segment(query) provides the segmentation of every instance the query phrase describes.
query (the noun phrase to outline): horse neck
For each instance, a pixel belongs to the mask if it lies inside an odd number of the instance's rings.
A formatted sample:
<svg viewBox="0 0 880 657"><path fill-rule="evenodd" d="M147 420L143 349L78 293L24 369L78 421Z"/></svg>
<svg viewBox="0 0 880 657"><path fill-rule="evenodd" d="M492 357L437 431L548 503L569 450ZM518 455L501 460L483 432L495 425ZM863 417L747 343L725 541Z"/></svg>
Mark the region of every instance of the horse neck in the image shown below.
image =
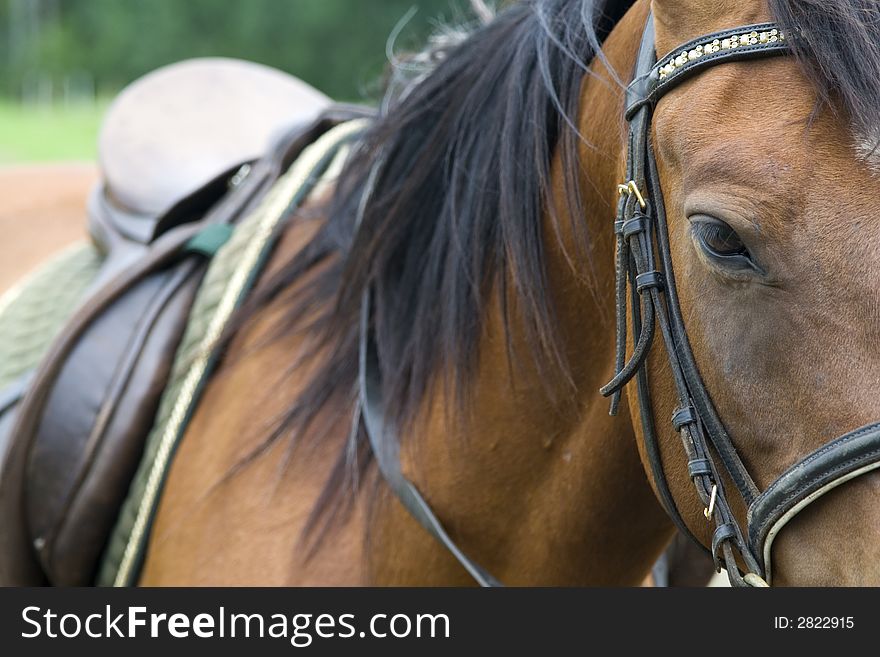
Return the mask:
<svg viewBox="0 0 880 657"><path fill-rule="evenodd" d="M447 410L454 402L441 392L433 396L415 430L404 436L401 458L404 468L465 551L506 584L638 584L671 535L670 525L654 497L642 468L629 416L624 407L616 418L608 415L608 402L596 392L613 374L613 333L610 316L613 305L613 262L612 223L615 185L622 169L622 94L600 65L593 66L597 76L585 79L580 127L592 148L583 147L582 158L591 178L584 191L595 281L574 270L565 254L574 252L571 235L559 234L548 218L545 222L550 289L554 291L574 384L565 402L548 393L545 378L524 359L511 367L500 302L490 314L481 342L479 364L468 396L470 411L467 421L451 421ZM376 583L458 583L469 582L463 571L396 503L377 505L371 529L371 572ZM628 16L607 42L606 53L617 70L629 70L645 15ZM510 329L515 353L521 351L525 330L514 322ZM554 181L562 181L559 157L554 164ZM556 193L562 195L562 184L555 184ZM567 207L560 198L555 207Z"/></svg>

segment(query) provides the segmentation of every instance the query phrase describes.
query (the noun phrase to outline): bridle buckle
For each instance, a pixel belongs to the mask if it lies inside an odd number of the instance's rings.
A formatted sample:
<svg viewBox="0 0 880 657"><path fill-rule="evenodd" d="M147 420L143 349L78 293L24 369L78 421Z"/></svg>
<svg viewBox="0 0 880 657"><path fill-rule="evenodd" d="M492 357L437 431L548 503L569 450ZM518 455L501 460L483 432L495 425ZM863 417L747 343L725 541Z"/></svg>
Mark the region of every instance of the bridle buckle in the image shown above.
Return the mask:
<svg viewBox="0 0 880 657"><path fill-rule="evenodd" d="M639 203L641 210L646 210L647 206L646 202L638 186L634 180L631 180L626 183L617 185L617 189L620 196L627 196L633 194L635 195Z"/></svg>
<svg viewBox="0 0 880 657"><path fill-rule="evenodd" d="M711 492L709 504L704 510L704 515L707 520L711 520L714 510L717 498L717 493L718 489L717 484L713 484Z"/></svg>

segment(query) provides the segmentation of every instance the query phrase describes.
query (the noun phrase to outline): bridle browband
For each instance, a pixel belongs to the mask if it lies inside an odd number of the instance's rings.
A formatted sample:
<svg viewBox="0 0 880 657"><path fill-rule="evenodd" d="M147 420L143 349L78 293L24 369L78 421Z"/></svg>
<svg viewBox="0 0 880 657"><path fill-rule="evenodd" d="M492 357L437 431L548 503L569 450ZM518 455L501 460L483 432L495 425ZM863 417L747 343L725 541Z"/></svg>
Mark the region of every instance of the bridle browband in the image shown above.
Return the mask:
<svg viewBox="0 0 880 657"><path fill-rule="evenodd" d="M646 364L657 326L663 338L679 406L671 418L674 429L679 433L688 463L688 472L705 507L704 516L715 525L710 551L718 571L723 563L733 586L767 586L771 576L771 551L773 540L784 525L802 509L832 489L880 466L880 423L866 426L828 443L787 470L761 493L749 474L720 419L700 375L688 339L676 289L664 202L649 130L654 110L662 96L690 77L713 65L791 53L784 32L774 23L745 26L712 34L690 41L656 62L653 18L649 14L637 60L634 79L626 91L626 118L629 123L626 183L619 186L620 196L614 229L617 237L617 303L616 376L601 392L612 399L612 414L616 413L622 387L635 378L645 447L659 497L667 512L681 531L694 538L678 511L667 484L655 430ZM732 511L719 470L720 464L747 507L746 532L741 528ZM631 308L634 349L627 360L627 307ZM741 575L737 557L746 570Z"/></svg>
<svg viewBox="0 0 880 657"><path fill-rule="evenodd" d="M671 257L665 208L651 140L651 121L656 103L675 86L712 65L789 53L785 35L776 24L766 23L725 30L690 41L657 62L653 18L649 13L638 55L633 82L627 88L625 117L629 124L625 183L619 186L620 195L614 228L617 242L616 267L616 375L601 391L611 398L611 414L617 414L622 387L634 379L637 387L644 446L661 503L678 529L699 543L680 514L667 484L655 428L646 364L658 326L666 348L678 405L671 422L681 438L690 476L705 507L704 515L715 527L710 550L718 571L723 564L733 586L767 586L771 576L771 546L776 535L795 514L832 489L880 466L880 423L869 425L830 442L788 469L762 493L754 483L721 421L699 373L689 342L678 299ZM370 295L366 292L361 308L359 396L353 431L362 421L382 476L407 510L452 554L481 586L496 586L500 583L459 549L418 490L401 472L398 434L385 420L380 371L372 329ZM732 481L748 510L746 532L741 528L729 504L719 465ZM634 350L627 359L628 319L633 333ZM373 175L364 192L362 208L372 191Z"/></svg>

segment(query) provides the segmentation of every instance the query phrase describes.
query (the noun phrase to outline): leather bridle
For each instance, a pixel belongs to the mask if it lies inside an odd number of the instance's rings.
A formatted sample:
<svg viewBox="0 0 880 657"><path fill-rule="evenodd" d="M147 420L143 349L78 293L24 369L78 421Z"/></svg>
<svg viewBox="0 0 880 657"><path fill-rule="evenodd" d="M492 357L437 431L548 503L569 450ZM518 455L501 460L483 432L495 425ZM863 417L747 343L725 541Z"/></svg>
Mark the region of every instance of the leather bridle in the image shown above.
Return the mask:
<svg viewBox="0 0 880 657"><path fill-rule="evenodd" d="M670 517L684 534L694 537L677 509L667 484L657 440L646 367L647 357L658 326L663 339L679 405L671 421L681 438L691 478L704 505L706 516L715 526L710 550L718 570L723 562L733 586L767 586L771 577L771 550L774 539L787 522L809 504L836 487L860 475L880 467L880 424L873 424L844 435L818 449L785 471L763 493L758 489L742 461L715 408L696 366L679 304L671 256L666 213L649 130L655 106L662 96L685 80L713 65L791 53L782 29L771 23L757 24L711 34L686 43L656 62L653 18L649 15L637 60L635 76L626 94L626 116L629 126L626 184L621 185L617 219L614 225L617 241L617 312L616 377L601 391L612 398L612 413L616 412L621 388L632 379L636 380L645 449L659 496ZM723 468L748 509L745 532L733 515L718 466ZM627 307L631 308L634 349L626 359ZM745 567L745 575L740 573L739 563Z"/></svg>
<svg viewBox="0 0 880 657"><path fill-rule="evenodd" d="M880 467L880 423L869 425L833 440L789 468L762 493L756 486L723 424L703 382L691 350L678 299L670 249L666 214L651 138L651 120L658 100L681 82L713 65L791 53L781 28L769 22L718 32L687 42L657 62L653 17L649 14L638 55L634 77L626 92L626 116L629 126L625 183L619 186L620 196L614 229L617 241L616 270L616 375L601 391L611 398L611 414L617 413L622 388L632 380L636 382L645 450L660 501L679 530L699 543L677 509L666 479L655 428L647 370L647 358L658 328L665 345L679 407L670 420L680 435L690 476L705 507L704 516L715 525L710 552L718 570L724 565L733 586L767 586L771 577L771 549L775 537L791 518L828 491L860 475ZM401 473L398 437L393 427L385 422L378 361L371 325L369 292L363 298L360 338L360 398L354 422L363 422L382 476L410 513L449 550L480 585L494 586L500 583L459 549L415 486ZM747 508L747 526L742 528L732 511L719 466L728 475ZM627 359L628 322L633 334L634 349ZM372 192L368 184L364 199Z"/></svg>

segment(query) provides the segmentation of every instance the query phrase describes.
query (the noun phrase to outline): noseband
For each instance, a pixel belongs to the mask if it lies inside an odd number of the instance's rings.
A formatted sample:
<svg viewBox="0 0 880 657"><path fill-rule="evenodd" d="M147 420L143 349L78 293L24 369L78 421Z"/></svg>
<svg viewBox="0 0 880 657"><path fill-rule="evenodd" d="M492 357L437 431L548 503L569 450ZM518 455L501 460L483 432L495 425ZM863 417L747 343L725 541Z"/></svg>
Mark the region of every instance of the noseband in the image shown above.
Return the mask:
<svg viewBox="0 0 880 657"><path fill-rule="evenodd" d="M694 74L718 64L790 53L783 31L773 23L750 25L705 36L684 44L657 62L653 18L649 15L638 56L634 80L626 91L626 116L629 126L626 184L621 185L615 231L617 238L617 305L616 376L601 392L611 397L612 415L617 411L622 387L635 378L645 447L655 484L665 509L681 531L694 538L674 503L666 480L655 429L646 364L657 326L663 338L679 405L671 420L682 441L690 476L705 507L704 516L715 525L711 552L718 570L723 562L733 586L766 586L771 576L771 549L774 538L792 517L831 489L880 466L880 423L869 425L830 442L789 468L762 493L758 490L723 425L699 373L689 343L676 290L664 202L649 130L654 108L663 95ZM724 469L747 507L747 526L744 532L731 510L718 465ZM627 307L632 325L634 349L627 360ZM745 575L741 575L736 556L745 567Z"/></svg>

